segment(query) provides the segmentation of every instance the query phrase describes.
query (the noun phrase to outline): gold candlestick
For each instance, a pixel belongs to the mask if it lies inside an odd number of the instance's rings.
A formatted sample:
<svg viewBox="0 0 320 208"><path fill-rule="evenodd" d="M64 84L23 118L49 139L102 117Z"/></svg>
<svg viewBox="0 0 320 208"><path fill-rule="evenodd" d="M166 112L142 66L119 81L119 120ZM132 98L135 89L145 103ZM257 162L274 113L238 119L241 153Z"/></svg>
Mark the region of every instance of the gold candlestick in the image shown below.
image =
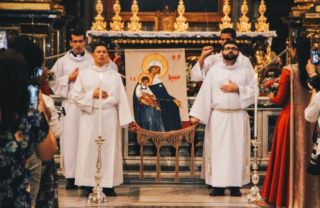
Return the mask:
<svg viewBox="0 0 320 208"><path fill-rule="evenodd" d="M257 23L255 23L255 27L257 32L265 32L269 31L269 23L267 23L267 19L264 15L266 11L267 7L266 9L266 5L264 1L265 0L261 0L260 4L258 9L260 16L257 20Z"/></svg>
<svg viewBox="0 0 320 208"><path fill-rule="evenodd" d="M233 23L231 23L231 18L229 16L231 9L229 2L229 0L226 0L224 1L223 12L225 16L222 19L222 23L220 24L219 25L220 30L223 30L225 28L233 28Z"/></svg>
<svg viewBox="0 0 320 208"><path fill-rule="evenodd" d="M179 4L177 10L179 15L176 19L176 23L174 25L175 31L178 32L184 32L188 30L188 23L186 23L186 18L183 16L185 12L185 7L183 1L184 0L179 0Z"/></svg>
<svg viewBox="0 0 320 208"><path fill-rule="evenodd" d="M96 6L97 16L93 19L95 19L95 22L92 23L92 25L91 29L97 31L106 31L106 22L104 21L104 17L101 15L103 11L103 5L101 1L102 0L97 0Z"/></svg>
<svg viewBox="0 0 320 208"><path fill-rule="evenodd" d="M89 196L88 201L88 203L103 203L107 201L106 197L102 190L102 188L100 184L101 180L101 147L104 141L101 136L98 136L98 139L95 140L96 144L97 144L98 154L96 165L96 171L95 180L96 184L92 192Z"/></svg>
<svg viewBox="0 0 320 208"><path fill-rule="evenodd" d="M113 11L114 9L115 14L112 18L112 22L110 24L111 31L123 31L124 25L124 23L122 21L122 17L119 15L121 11L121 7L119 1L120 0L116 0L113 6Z"/></svg>
<svg viewBox="0 0 320 208"><path fill-rule="evenodd" d="M241 11L242 15L239 19L239 23L237 23L237 30L240 32L249 32L251 28L251 23L249 23L249 18L247 16L248 11L248 7L247 0L243 0L243 2L241 6Z"/></svg>
<svg viewBox="0 0 320 208"><path fill-rule="evenodd" d="M128 23L128 31L141 31L141 23L139 23L140 18L137 15L139 11L139 7L138 4L136 0L133 0L133 2L131 8L132 14L133 14L131 18L130 19L130 23Z"/></svg>

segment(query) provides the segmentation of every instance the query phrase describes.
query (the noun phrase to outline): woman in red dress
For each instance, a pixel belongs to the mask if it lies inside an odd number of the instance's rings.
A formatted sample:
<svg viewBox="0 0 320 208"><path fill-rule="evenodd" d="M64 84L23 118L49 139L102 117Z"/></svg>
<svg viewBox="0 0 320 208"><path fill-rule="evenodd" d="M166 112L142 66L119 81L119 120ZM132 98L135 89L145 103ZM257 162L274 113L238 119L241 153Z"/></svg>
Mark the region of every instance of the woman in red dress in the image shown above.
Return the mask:
<svg viewBox="0 0 320 208"><path fill-rule="evenodd" d="M277 105L284 106L279 116L276 124L274 133L273 137L273 141L271 151L266 177L264 182L261 195L269 202L274 203L278 206L284 206L288 203L289 185L289 162L290 120L290 73L293 66L285 66L282 71L280 78L278 91L276 95L273 93L269 93L269 100Z"/></svg>
<svg viewBox="0 0 320 208"><path fill-rule="evenodd" d="M291 109L290 104L290 75L295 70L297 70L298 64L289 64L282 69L277 94L271 93L269 95L269 100L279 106L284 106L280 113L275 127L267 172L261 192L261 196L269 203L277 207L288 207L290 198L289 194L290 192L290 173L289 169L290 163L290 113ZM293 47L290 49L291 57L295 57L297 49L297 56L299 64L299 75L301 84L306 86L306 72L305 68L308 58L308 51L301 51L294 43Z"/></svg>

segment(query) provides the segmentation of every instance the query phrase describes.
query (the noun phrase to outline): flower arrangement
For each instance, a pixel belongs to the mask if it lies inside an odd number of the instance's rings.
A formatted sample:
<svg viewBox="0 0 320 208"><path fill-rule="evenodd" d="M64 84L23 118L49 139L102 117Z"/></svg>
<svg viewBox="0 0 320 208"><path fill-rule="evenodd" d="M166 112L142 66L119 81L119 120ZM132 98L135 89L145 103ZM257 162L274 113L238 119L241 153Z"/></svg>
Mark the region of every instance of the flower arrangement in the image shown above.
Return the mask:
<svg viewBox="0 0 320 208"><path fill-rule="evenodd" d="M264 94L266 94L266 95L272 92L275 94L277 93L279 84L279 77L275 76L275 73L273 72L268 72L268 76L262 80L262 83L260 87L260 91Z"/></svg>
<svg viewBox="0 0 320 208"><path fill-rule="evenodd" d="M266 79L262 85L263 87L267 92L267 93L274 92L272 93L276 94L278 89L279 83L279 78L266 78Z"/></svg>

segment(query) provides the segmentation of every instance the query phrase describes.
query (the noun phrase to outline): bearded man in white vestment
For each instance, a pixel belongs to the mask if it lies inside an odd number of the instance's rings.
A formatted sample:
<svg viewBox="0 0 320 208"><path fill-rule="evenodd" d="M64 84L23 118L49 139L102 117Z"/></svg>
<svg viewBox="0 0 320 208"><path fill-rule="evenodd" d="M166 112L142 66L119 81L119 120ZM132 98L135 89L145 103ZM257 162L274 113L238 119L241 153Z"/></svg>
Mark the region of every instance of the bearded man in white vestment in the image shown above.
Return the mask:
<svg viewBox="0 0 320 208"><path fill-rule="evenodd" d="M86 41L84 31L79 28L77 28L71 31L69 42L71 50L67 51L65 55L57 60L51 70L54 74L55 78L50 84L50 86L55 95L62 97L62 105L65 109L67 115L60 120L63 126L63 131L60 138L61 156L62 156L61 160L63 172L67 180L66 189L76 189L74 182L75 175L78 144L78 134L80 110L79 109L72 100L70 92L72 89L79 72L87 68L93 60L90 53L85 50Z"/></svg>
<svg viewBox="0 0 320 208"><path fill-rule="evenodd" d="M107 48L103 45L98 43L93 49L93 56L95 64L90 66L89 68L79 73L78 77L72 91L72 98L81 110L79 132L79 139L76 175L75 184L82 186L87 187L87 194L92 190L89 188L95 186L95 181L97 154L97 146L95 142L99 135L99 104L101 101L101 117L102 123L101 134L104 142L101 148L101 184L104 193L108 196L116 196L113 187L123 183L122 139L120 133L120 126L124 127L129 124L130 127L135 125L130 109L126 93L119 73L114 70L107 52ZM101 89L102 99L99 99L99 92Z"/></svg>
<svg viewBox="0 0 320 208"><path fill-rule="evenodd" d="M210 193L211 196L223 196L226 187L230 188L231 196L241 196L240 187L250 182L250 129L248 116L245 108L254 103L255 95L258 91L257 84L254 72L251 68L244 65L238 60L239 52L239 48L235 41L230 40L225 42L222 49L223 59L213 65L207 74L194 103L190 111L191 121L194 124L199 122L206 125L204 150L205 176L206 183L214 188Z"/></svg>

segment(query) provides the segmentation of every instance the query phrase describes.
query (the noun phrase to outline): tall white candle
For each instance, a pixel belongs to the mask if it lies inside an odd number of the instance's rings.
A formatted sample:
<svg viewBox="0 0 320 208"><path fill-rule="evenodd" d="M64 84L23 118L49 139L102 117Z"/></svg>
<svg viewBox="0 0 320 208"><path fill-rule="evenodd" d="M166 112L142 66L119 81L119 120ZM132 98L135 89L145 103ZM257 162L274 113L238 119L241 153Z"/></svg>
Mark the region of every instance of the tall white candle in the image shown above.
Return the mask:
<svg viewBox="0 0 320 208"><path fill-rule="evenodd" d="M102 137L102 72L100 72L99 75L99 117L98 132L98 136L101 137Z"/></svg>
<svg viewBox="0 0 320 208"><path fill-rule="evenodd" d="M256 93L255 91L254 107L254 136L256 139L257 135L257 128L258 128L257 124L258 108L258 100L259 88L255 89L258 91ZM258 85L258 73L256 73L256 79Z"/></svg>

